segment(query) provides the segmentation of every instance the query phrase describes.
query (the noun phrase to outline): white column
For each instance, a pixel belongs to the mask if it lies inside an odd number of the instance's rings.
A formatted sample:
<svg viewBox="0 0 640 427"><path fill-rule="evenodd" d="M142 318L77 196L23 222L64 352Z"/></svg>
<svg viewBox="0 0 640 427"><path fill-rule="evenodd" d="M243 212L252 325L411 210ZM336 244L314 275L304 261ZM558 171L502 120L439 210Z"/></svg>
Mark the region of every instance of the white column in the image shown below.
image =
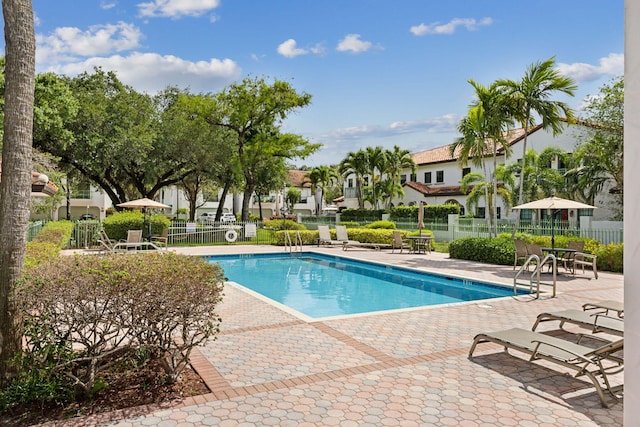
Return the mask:
<svg viewBox="0 0 640 427"><path fill-rule="evenodd" d="M640 181L640 152L639 148L640 130L640 63L640 2L633 0L626 0L625 8L625 77L624 172L625 189L624 194L624 272L625 294L625 356L624 425L629 426L636 425L640 419L640 234L634 229L640 222L640 186L633 184Z"/></svg>

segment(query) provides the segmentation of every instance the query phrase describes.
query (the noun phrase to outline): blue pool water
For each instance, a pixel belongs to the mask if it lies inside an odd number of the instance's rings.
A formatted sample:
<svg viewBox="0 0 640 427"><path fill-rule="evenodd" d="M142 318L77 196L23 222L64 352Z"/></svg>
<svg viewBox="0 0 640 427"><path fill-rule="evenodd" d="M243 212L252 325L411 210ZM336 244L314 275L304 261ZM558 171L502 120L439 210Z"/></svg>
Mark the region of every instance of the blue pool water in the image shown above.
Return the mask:
<svg viewBox="0 0 640 427"><path fill-rule="evenodd" d="M208 261L219 263L228 279L313 318L387 310L513 296L513 289L496 285L377 264L318 254L307 254L295 256L288 254L257 254L249 255L207 256Z"/></svg>

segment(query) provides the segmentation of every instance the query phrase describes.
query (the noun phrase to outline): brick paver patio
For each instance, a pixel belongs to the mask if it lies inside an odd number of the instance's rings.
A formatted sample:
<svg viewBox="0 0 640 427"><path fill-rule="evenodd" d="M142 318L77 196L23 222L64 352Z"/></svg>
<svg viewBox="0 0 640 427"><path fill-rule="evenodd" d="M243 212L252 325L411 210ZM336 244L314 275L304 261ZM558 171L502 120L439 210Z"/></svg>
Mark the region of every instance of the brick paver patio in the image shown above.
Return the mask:
<svg viewBox="0 0 640 427"><path fill-rule="evenodd" d="M584 302L611 299L623 301L623 275L602 272L596 281L591 272L574 276L558 275L558 297L545 295L537 300L528 296L309 321L231 285L226 287L224 300L218 311L223 320L222 331L217 340L199 349L193 357L193 366L203 377L211 390L209 394L189 398L166 407L142 407L67 422L63 425L172 426L333 426L570 426L621 426L623 418L623 404L612 399L610 408L603 408L591 383L583 378L573 378L570 371L545 362L528 363L522 354L508 354L494 344L480 344L471 360L466 356L476 333L515 327L530 328L539 312L581 307ZM512 285L513 267L488 265L449 259L447 254L402 254L366 249L350 249L347 253L336 247L311 250ZM249 252L281 252L282 248L259 246L227 246L175 249L195 255ZM559 324L551 322L537 329L541 331L556 330ZM622 382L622 374L613 378L614 385ZM567 330L588 332L568 325ZM570 340L571 334L555 331Z"/></svg>

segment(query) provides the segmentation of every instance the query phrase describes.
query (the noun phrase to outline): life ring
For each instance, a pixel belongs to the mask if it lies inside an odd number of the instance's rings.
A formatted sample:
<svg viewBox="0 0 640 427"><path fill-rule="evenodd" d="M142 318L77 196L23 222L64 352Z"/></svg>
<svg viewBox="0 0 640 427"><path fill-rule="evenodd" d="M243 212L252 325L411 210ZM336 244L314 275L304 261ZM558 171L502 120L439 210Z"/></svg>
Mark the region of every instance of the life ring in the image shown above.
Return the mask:
<svg viewBox="0 0 640 427"><path fill-rule="evenodd" d="M225 238L227 242L232 243L236 241L238 236L238 234L235 230L231 229L225 232Z"/></svg>

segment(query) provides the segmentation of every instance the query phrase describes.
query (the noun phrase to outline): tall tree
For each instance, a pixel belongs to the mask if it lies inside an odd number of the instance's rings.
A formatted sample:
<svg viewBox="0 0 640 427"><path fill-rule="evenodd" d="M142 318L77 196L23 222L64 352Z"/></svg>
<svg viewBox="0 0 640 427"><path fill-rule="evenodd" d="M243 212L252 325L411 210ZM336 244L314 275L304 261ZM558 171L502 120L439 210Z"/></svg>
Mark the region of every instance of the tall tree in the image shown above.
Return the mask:
<svg viewBox="0 0 640 427"><path fill-rule="evenodd" d="M367 152L361 149L356 152L349 152L345 158L341 162L339 166L339 171L343 176L345 178L352 174L355 176L355 180L356 196L358 200L359 209L364 209L364 199L363 195L364 177L369 171L368 167Z"/></svg>
<svg viewBox="0 0 640 427"><path fill-rule="evenodd" d="M459 148L461 166L465 167L470 157L474 165L482 167L485 179L489 184L482 187L488 192L491 188L494 197L485 196L486 202L497 199L498 188L495 173L497 166L497 151L500 146L506 156L510 156L510 148L505 142L504 135L512 121L509 109L504 101L504 92L495 82L487 87L472 80L468 81L474 88L476 99L471 105L467 115L459 124L458 129L462 136L449 147L452 157ZM490 235L497 235L497 210L495 204L487 208L485 213L488 223ZM486 158L491 154L493 159L493 168L490 175L487 170Z"/></svg>
<svg viewBox="0 0 640 427"><path fill-rule="evenodd" d="M374 209L378 209L378 204L379 198L376 189L375 183L380 180L386 161L387 152L380 146L375 147L368 147L365 149L369 174L371 179L369 183L370 191L371 191L372 203Z"/></svg>
<svg viewBox="0 0 640 427"><path fill-rule="evenodd" d="M567 120L574 120L573 110L564 102L550 100L551 96L558 94L573 96L577 87L573 79L561 75L558 71L553 69L555 62L555 56L544 61L531 64L520 81L506 80L502 79L495 82L500 86L506 88L510 97L509 103L514 116L521 124L524 129L522 160L524 169L524 159L527 149L527 140L530 126L535 124L534 113L538 115L542 122L543 129L551 129L555 136L562 131L562 113ZM524 200L523 196L524 184L521 180L518 199L518 204L522 204Z"/></svg>
<svg viewBox="0 0 640 427"><path fill-rule="evenodd" d="M249 203L257 185L256 177L258 172L251 167L258 167L263 159L274 156L287 159L304 158L318 149L321 145L310 143L297 135L280 133L279 128L283 120L292 112L309 104L312 96L305 93L299 94L286 82L278 80L269 85L264 79L246 78L240 83L231 85L222 92L211 98L214 104L203 103L198 113L202 115L210 125L219 126L235 133L234 156L237 162L238 170L244 177L244 193L242 209L242 220L247 222L249 214Z"/></svg>
<svg viewBox="0 0 640 427"><path fill-rule="evenodd" d="M385 172L388 178L391 178L394 184L400 184L400 174L402 170L409 169L412 175L416 173L417 167L411 156L411 151L406 149L401 149L399 146L395 145L392 150L387 150L385 166Z"/></svg>
<svg viewBox="0 0 640 427"><path fill-rule="evenodd" d="M4 23L6 62L5 76L6 82L3 126L2 169L2 178L0 182L0 385L6 384L11 378L13 373L10 361L21 348L22 330L22 322L17 305L15 287L23 269L26 246L26 237L30 212L30 198L32 163L32 143L35 76L35 47L34 16L31 0L2 0Z"/></svg>
<svg viewBox="0 0 640 427"><path fill-rule="evenodd" d="M323 205L325 189L335 183L339 179L338 171L333 167L322 165L313 168L305 174L305 181L311 183L311 187L315 198L315 205L316 217L320 214Z"/></svg>
<svg viewBox="0 0 640 427"><path fill-rule="evenodd" d="M578 148L575 153L577 167L571 170L569 174L575 184L575 188L586 203L593 204L596 194L600 193L608 182L612 182L610 193L616 196L618 207L617 217L622 217L622 203L624 184L623 170L624 162L623 156L624 118L624 77L617 77L601 87L598 95L588 97L586 101L585 114L585 127L588 133L588 137Z"/></svg>

